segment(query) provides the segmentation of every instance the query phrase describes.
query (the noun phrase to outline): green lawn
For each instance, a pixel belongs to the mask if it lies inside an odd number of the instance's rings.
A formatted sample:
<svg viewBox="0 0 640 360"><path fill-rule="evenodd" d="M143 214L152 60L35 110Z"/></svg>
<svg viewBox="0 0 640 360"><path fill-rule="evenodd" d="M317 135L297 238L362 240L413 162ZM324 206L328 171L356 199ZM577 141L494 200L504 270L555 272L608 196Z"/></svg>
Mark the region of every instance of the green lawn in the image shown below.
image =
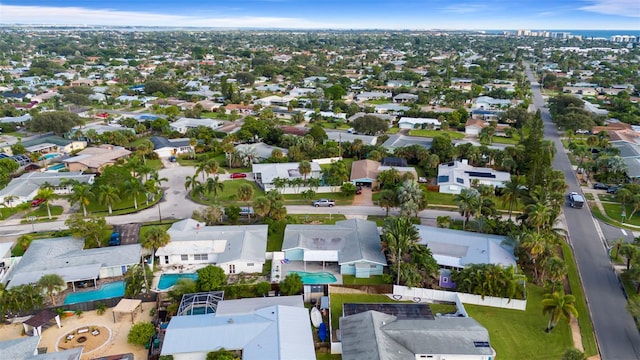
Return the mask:
<svg viewBox="0 0 640 360"><path fill-rule="evenodd" d="M569 326L566 321L562 320L550 334L545 332L548 320L547 316L543 316L541 302L543 294L543 289L534 285L527 284L527 310L523 311L464 304L467 312L472 317L488 329L492 347L496 350L498 359L538 359L542 360L553 359L560 359L566 350L573 347L572 339Z"/></svg>
<svg viewBox="0 0 640 360"><path fill-rule="evenodd" d="M253 199L264 195L264 191L257 186L255 182L242 179L235 179L223 182L224 189L218 196L218 202L222 205L231 205L246 206L246 202L240 202L237 197L238 190L242 184L250 184L254 189L254 194ZM212 195L206 193L204 194L205 200L193 198L196 202L208 205L214 205L215 203Z"/></svg>
<svg viewBox="0 0 640 360"><path fill-rule="evenodd" d="M452 205L457 206L455 202L455 196L457 195L430 191L427 194L427 200L429 205L435 205L433 204L444 205Z"/></svg>
<svg viewBox="0 0 640 360"><path fill-rule="evenodd" d="M178 156L177 161L181 166L196 166L198 163L198 161L194 159L191 159L187 157L179 157Z"/></svg>
<svg viewBox="0 0 640 360"><path fill-rule="evenodd" d="M368 215L367 218L368 221L373 221L375 222L377 226L384 226L386 216L374 215Z"/></svg>
<svg viewBox="0 0 640 360"><path fill-rule="evenodd" d="M146 162L146 163L151 169L155 170L159 170L163 168L164 167L161 160L159 159L148 159Z"/></svg>
<svg viewBox="0 0 640 360"><path fill-rule="evenodd" d="M48 219L48 211L46 205L41 205L36 209L32 211L31 211L24 216L25 219L31 216L40 217L47 217ZM50 207L52 217L53 216L58 216L62 214L63 210L62 206L52 205Z"/></svg>
<svg viewBox="0 0 640 360"><path fill-rule="evenodd" d="M411 136L434 137L441 134L446 133L450 136L452 140L458 139L462 139L466 136L464 134L459 132L453 131L433 130L421 129L417 129L415 130L410 130L409 133L410 137Z"/></svg>
<svg viewBox="0 0 640 360"><path fill-rule="evenodd" d="M621 221L622 208L621 204L617 203L602 203L603 206L606 212L606 215L613 219L617 221ZM635 213L632 218L628 216L630 216L632 211L633 211L633 207L629 206L626 206L626 214L627 216L623 223L625 223L637 226L640 226L640 212Z"/></svg>
<svg viewBox="0 0 640 360"><path fill-rule="evenodd" d="M357 278L352 275L343 275L343 284L348 285L382 285L388 283L384 281L383 276L379 275L375 275L368 278Z"/></svg>
<svg viewBox="0 0 640 360"><path fill-rule="evenodd" d="M1 207L0 210L0 220L5 219L8 217L13 215L20 211L21 210L17 207Z"/></svg>
<svg viewBox="0 0 640 360"><path fill-rule="evenodd" d="M386 133L392 135L390 134L394 134L398 133L400 129L397 127L391 127L393 128L389 128Z"/></svg>
<svg viewBox="0 0 640 360"><path fill-rule="evenodd" d="M267 247L266 251L269 252L277 251L281 251L284 237L285 226L270 226L267 241Z"/></svg>
<svg viewBox="0 0 640 360"><path fill-rule="evenodd" d="M571 248L566 243L562 245L562 254L568 269L568 277L572 295L574 295L576 299L576 308L579 314L578 319L584 349L587 356L597 355L597 348L595 340L594 333L591 321L578 271Z"/></svg>
<svg viewBox="0 0 640 360"><path fill-rule="evenodd" d="M336 206L343 205L351 205L352 202L355 195L346 196L340 192L336 193L316 193L312 199L308 199L304 198L301 194L283 194L286 204L293 205L303 205L307 204L311 206L314 200L326 198L336 200Z"/></svg>
<svg viewBox="0 0 640 360"><path fill-rule="evenodd" d="M342 359L340 354L320 353L316 352L316 359L319 360L340 360Z"/></svg>
<svg viewBox="0 0 640 360"><path fill-rule="evenodd" d="M517 145L520 141L519 137L517 134L510 138L499 136L494 136L492 139L492 143L503 144Z"/></svg>
<svg viewBox="0 0 640 360"><path fill-rule="evenodd" d="M594 193L584 193L585 197L587 200L591 200L591 201L595 200L595 198L593 194Z"/></svg>
<svg viewBox="0 0 640 360"><path fill-rule="evenodd" d="M293 214L287 216L294 219L298 219L301 223L306 224L313 223L317 224L320 223L330 225L335 224L335 222L344 220L347 218L341 214Z"/></svg>
<svg viewBox="0 0 640 360"><path fill-rule="evenodd" d="M151 207L158 202L161 196L155 195L154 200L147 205L145 200L147 199L145 194L142 194L137 197L138 205L138 209L135 209L133 199L132 197L121 197L121 201L117 203L112 206L112 215L120 215L139 211L146 208ZM108 206L105 204L98 201L91 201L87 207L87 212L93 214L108 215Z"/></svg>

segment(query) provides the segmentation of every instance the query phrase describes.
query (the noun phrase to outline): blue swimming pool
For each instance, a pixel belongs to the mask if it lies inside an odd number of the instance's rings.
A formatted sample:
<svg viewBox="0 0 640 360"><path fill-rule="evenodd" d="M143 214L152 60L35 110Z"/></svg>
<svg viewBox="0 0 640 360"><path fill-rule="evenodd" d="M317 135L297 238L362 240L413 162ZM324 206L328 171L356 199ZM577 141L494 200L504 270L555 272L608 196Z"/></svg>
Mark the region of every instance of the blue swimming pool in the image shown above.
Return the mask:
<svg viewBox="0 0 640 360"><path fill-rule="evenodd" d="M64 304L70 304L86 302L95 300L99 300L106 299L123 296L125 292L125 281L112 282L114 283L103 284L99 289L81 292L77 292L68 294L65 299Z"/></svg>
<svg viewBox="0 0 640 360"><path fill-rule="evenodd" d="M334 283L338 280L336 278L333 274L326 272L319 272L311 273L313 272L293 271L288 272L291 273L297 273L301 277L303 284L325 284Z"/></svg>
<svg viewBox="0 0 640 360"><path fill-rule="evenodd" d="M174 286L177 281L181 279L188 279L196 281L198 277L197 273L180 273L178 274L162 274L159 281L158 286L158 290L167 290Z"/></svg>
<svg viewBox="0 0 640 360"><path fill-rule="evenodd" d="M65 169L65 165L63 164L55 164L55 165L48 167L47 170L52 171L56 171L60 170Z"/></svg>
<svg viewBox="0 0 640 360"><path fill-rule="evenodd" d="M48 160L54 158L59 157L62 155L58 153L49 153L44 155L39 159L41 160L46 159Z"/></svg>

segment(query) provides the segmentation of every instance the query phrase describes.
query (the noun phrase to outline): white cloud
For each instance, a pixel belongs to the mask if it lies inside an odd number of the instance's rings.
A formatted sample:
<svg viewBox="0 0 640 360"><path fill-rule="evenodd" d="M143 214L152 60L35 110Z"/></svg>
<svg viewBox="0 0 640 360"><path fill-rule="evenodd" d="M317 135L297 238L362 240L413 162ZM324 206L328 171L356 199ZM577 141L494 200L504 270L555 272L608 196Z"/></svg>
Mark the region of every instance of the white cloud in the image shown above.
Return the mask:
<svg viewBox="0 0 640 360"><path fill-rule="evenodd" d="M590 4L579 8L580 10L608 15L613 15L629 17L640 17L640 1L636 0L587 0Z"/></svg>
<svg viewBox="0 0 640 360"><path fill-rule="evenodd" d="M11 19L10 23L16 24L72 24L105 25L150 26L182 26L205 27L250 27L273 28L327 28L337 24L315 22L300 18L247 16L236 17L196 16L171 15L158 13L125 11L109 9L91 9L79 7L53 7L31 6L12 6L2 5L3 23L8 23L7 19Z"/></svg>
<svg viewBox="0 0 640 360"><path fill-rule="evenodd" d="M474 13L482 10L486 8L487 5L481 4L462 3L464 4L460 4L452 5L442 8L442 11L448 13L463 14Z"/></svg>

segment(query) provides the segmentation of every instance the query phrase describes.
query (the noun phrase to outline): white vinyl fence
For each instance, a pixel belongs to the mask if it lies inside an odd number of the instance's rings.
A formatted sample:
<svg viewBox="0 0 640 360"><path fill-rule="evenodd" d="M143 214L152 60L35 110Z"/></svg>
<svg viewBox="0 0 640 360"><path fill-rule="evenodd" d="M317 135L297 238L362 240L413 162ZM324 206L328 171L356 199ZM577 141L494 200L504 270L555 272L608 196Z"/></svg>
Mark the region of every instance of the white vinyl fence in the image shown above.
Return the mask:
<svg viewBox="0 0 640 360"><path fill-rule="evenodd" d="M460 301L462 303L510 309L526 311L527 300L521 300L485 296L484 299L479 295L475 295L471 294L420 288L409 288L405 286L394 285L393 290L393 297L397 300L411 300L418 302L424 300L428 300L450 302L456 302Z"/></svg>

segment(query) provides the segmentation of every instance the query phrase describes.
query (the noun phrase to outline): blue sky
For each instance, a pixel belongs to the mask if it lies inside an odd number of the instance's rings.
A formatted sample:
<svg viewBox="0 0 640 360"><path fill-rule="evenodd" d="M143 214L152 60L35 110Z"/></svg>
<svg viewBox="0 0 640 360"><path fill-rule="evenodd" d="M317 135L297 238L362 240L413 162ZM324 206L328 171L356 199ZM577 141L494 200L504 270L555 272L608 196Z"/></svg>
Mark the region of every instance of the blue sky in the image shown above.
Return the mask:
<svg viewBox="0 0 640 360"><path fill-rule="evenodd" d="M0 0L0 24L73 24L163 26L252 27L267 28L404 29L590 29L596 30L617 29L635 30L640 28L640 0L402 0L182 0L102 0Z"/></svg>

